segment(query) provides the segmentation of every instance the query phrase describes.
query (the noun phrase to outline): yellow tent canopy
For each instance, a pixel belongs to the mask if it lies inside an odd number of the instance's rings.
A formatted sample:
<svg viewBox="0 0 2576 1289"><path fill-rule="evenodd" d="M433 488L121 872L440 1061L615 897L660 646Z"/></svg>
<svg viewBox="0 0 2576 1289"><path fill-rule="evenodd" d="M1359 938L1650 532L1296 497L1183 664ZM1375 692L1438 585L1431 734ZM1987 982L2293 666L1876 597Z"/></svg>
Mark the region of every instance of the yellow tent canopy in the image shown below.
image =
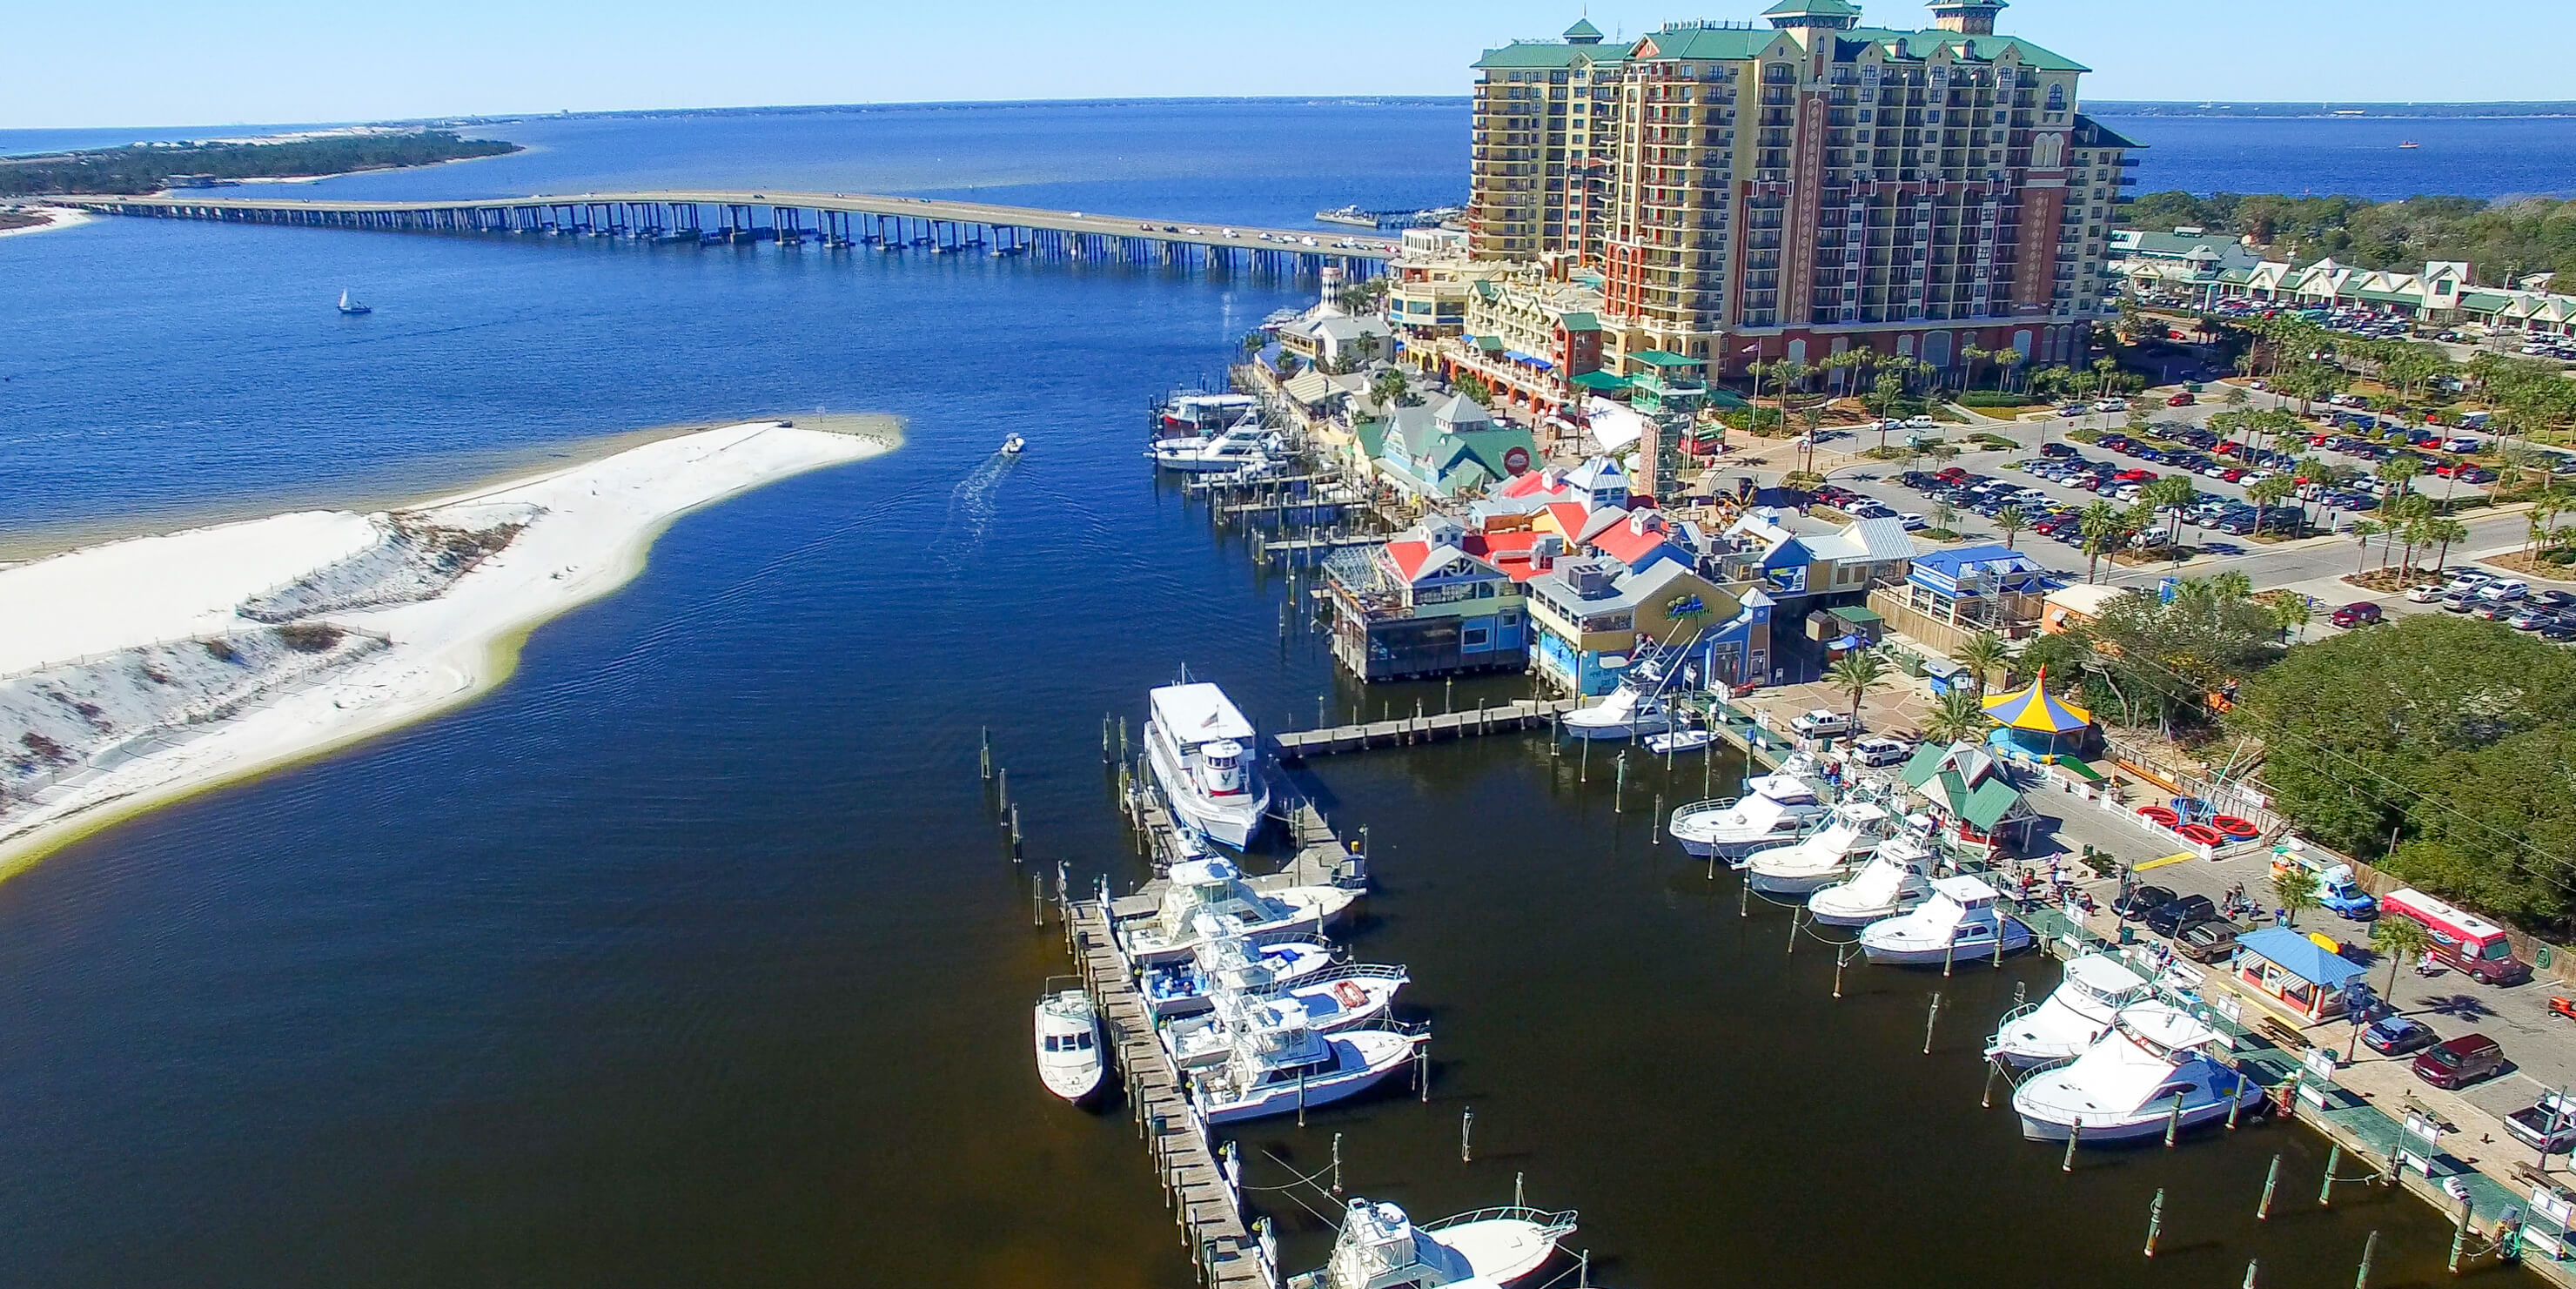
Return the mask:
<svg viewBox="0 0 2576 1289"><path fill-rule="evenodd" d="M2048 695L2045 690L2044 667L2031 685L2020 691L1988 698L1982 703L1986 715L2005 727L2017 730L2057 734L2073 733L2091 726L2092 720L2089 712Z"/></svg>

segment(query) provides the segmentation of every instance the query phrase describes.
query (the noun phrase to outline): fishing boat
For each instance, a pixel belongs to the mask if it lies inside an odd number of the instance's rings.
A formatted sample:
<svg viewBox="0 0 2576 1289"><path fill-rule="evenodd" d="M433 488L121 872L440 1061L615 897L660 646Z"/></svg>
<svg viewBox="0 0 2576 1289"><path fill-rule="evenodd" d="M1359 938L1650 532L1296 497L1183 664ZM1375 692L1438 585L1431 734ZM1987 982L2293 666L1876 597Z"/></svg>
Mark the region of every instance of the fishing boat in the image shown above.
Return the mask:
<svg viewBox="0 0 2576 1289"><path fill-rule="evenodd" d="M1256 995L1312 977L1332 964L1333 952L1329 944L1314 938L1283 938L1256 944L1240 933L1240 922L1228 918L1230 929L1214 936L1203 936L1187 958L1147 968L1139 985L1156 1017L1185 1015L1208 1009L1216 992L1227 989Z"/></svg>
<svg viewBox="0 0 2576 1289"><path fill-rule="evenodd" d="M1232 472L1247 465L1285 455L1285 446L1280 434L1262 427L1255 419L1248 418L1209 438L1171 438L1157 441L1146 450L1159 469L1183 473L1215 474Z"/></svg>
<svg viewBox="0 0 2576 1289"><path fill-rule="evenodd" d="M1888 834L1891 817L1886 809L1872 802L1854 799L1836 806L1824 827L1794 842L1751 851L1741 865L1751 890L1768 895L1807 895L1822 886L1841 880L1872 855Z"/></svg>
<svg viewBox="0 0 2576 1289"><path fill-rule="evenodd" d="M1403 968L1374 964L1351 964L1261 997L1230 990L1218 993L1208 1011L1167 1021L1159 1028L1159 1037L1179 1067L1185 1070L1222 1062L1231 1046L1246 1030L1302 1026L1320 1034L1359 1027L1389 1014L1395 995L1409 979Z"/></svg>
<svg viewBox="0 0 2576 1289"><path fill-rule="evenodd" d="M1812 921L1821 925L1861 927L1901 914L1919 905L1930 893L1929 878L1936 857L1917 835L1901 834L1882 841L1866 862L1846 881L1819 888L1811 894L1807 903Z"/></svg>
<svg viewBox="0 0 2576 1289"><path fill-rule="evenodd" d="M1174 392L1158 402L1151 416L1152 437L1156 439L1211 438L1258 412L1258 402L1253 395L1238 393L1190 392Z"/></svg>
<svg viewBox="0 0 2576 1289"><path fill-rule="evenodd" d="M1401 1070L1428 1036L1428 1029L1381 1020L1370 1026L1325 1033L1306 1026L1301 1016L1281 1009L1260 1017L1265 1022L1227 1029L1222 1053L1190 1070L1194 1096L1207 1123L1228 1123L1294 1112L1301 1106L1312 1108L1356 1096Z"/></svg>
<svg viewBox="0 0 2576 1289"><path fill-rule="evenodd" d="M1089 1098L1105 1081L1105 1045L1097 1009L1088 994L1079 987L1057 988L1058 981L1073 982L1073 977L1053 978L1034 1008L1035 1058L1040 1079L1049 1091L1072 1103Z"/></svg>
<svg viewBox="0 0 2576 1289"><path fill-rule="evenodd" d="M1318 210L1313 216L1317 221L1347 226L1375 229L1380 226L1380 217L1377 212L1363 208L1354 204L1330 210Z"/></svg>
<svg viewBox="0 0 2576 1289"><path fill-rule="evenodd" d="M1654 735L1645 739L1644 744L1650 752L1659 755L1696 751L1709 745L1715 738L1714 732L1702 726Z"/></svg>
<svg viewBox="0 0 2576 1289"><path fill-rule="evenodd" d="M1962 963L1995 956L1999 947L2005 954L2029 948L2035 942L2032 932L2017 920L2001 914L1998 908L1999 892L1979 878L1964 875L1932 880L1930 897L1910 912L1863 927L1858 940L1870 961L1899 965L1920 965Z"/></svg>
<svg viewBox="0 0 2576 1289"><path fill-rule="evenodd" d="M2153 996L2150 982L2113 955L2096 953L2073 958L2066 965L2062 982L2045 998L2006 1015L1985 1050L1986 1059L2017 1067L2037 1067L2064 1063L2080 1056L2108 1031L2120 1009L2148 1001Z"/></svg>
<svg viewBox="0 0 2576 1289"><path fill-rule="evenodd" d="M2012 1100L2028 1140L2064 1141L2073 1133L2082 1143L2136 1139L2215 1120L2262 1101L2263 1088L2210 1053L2225 1041L2214 1029L2169 1004L2145 1001L2118 1011L2108 1031L2069 1064L2028 1077L2015 1089Z"/></svg>
<svg viewBox="0 0 2576 1289"><path fill-rule="evenodd" d="M1599 704L1566 713L1562 719L1563 732L1575 738L1602 740L1624 740L1635 736L1662 732L1670 726L1671 716L1661 698L1623 683Z"/></svg>
<svg viewBox="0 0 2576 1289"><path fill-rule="evenodd" d="M1687 853L1700 857L1736 858L1751 850L1795 837L1829 810L1808 776L1817 772L1813 759L1797 752L1775 772L1748 780L1746 797L1704 800L1679 807L1671 817L1668 831Z"/></svg>
<svg viewBox="0 0 2576 1289"><path fill-rule="evenodd" d="M1549 1212L1521 1206L1488 1208L1416 1226L1397 1204L1352 1198L1325 1267L1289 1278L1288 1289L1438 1289L1441 1285L1475 1289L1507 1285L1531 1275L1546 1264L1561 1241L1576 1229L1576 1211Z"/></svg>
<svg viewBox="0 0 2576 1289"><path fill-rule="evenodd" d="M1337 886L1295 886L1269 892L1257 891L1244 882L1236 866L1219 857L1173 863L1167 875L1167 885L1153 913L1117 924L1117 933L1130 961L1142 967L1189 958L1199 946L1230 935L1258 941L1312 935L1338 919L1358 897L1359 891Z"/></svg>
<svg viewBox="0 0 2576 1289"><path fill-rule="evenodd" d="M2408 140L2399 142L2397 147L2401 149L2418 149L2422 145L2415 141Z"/></svg>
<svg viewBox="0 0 2576 1289"><path fill-rule="evenodd" d="M348 290L344 290L337 303L338 312L344 315L364 315L372 312L371 307L356 301Z"/></svg>
<svg viewBox="0 0 2576 1289"><path fill-rule="evenodd" d="M1269 805L1269 788L1253 766L1256 731L1217 684L1183 682L1150 690L1145 737L1149 765L1178 823L1212 842L1240 851L1260 829Z"/></svg>
<svg viewBox="0 0 2576 1289"><path fill-rule="evenodd" d="M1025 438L1019 434L1014 433L1005 438L999 450L1002 455L1009 456L1017 456L1025 449Z"/></svg>

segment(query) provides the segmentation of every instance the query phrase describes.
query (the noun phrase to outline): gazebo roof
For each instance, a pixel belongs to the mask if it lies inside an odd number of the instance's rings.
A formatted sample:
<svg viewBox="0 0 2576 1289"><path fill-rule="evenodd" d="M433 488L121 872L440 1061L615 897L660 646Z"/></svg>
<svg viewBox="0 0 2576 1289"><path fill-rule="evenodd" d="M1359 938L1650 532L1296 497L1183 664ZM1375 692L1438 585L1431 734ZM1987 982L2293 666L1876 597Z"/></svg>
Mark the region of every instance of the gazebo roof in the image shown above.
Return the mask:
<svg viewBox="0 0 2576 1289"><path fill-rule="evenodd" d="M1985 699L1983 706L1986 715L2005 727L2018 730L2061 734L2072 733L2088 727L2093 723L2089 712L2048 695L2045 690L2045 673L2043 669L2030 685L2021 691Z"/></svg>

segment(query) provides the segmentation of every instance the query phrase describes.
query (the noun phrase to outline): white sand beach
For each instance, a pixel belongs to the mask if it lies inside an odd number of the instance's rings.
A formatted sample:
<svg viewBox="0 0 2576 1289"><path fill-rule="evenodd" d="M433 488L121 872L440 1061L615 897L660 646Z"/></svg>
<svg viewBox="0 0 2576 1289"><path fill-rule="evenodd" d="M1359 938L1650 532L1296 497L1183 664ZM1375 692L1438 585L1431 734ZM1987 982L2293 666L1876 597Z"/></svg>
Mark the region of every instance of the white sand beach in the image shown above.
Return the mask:
<svg viewBox="0 0 2576 1289"><path fill-rule="evenodd" d="M68 228L89 222L99 217L83 211L66 207L36 206L21 212L38 216L41 222L0 229L0 238L32 234Z"/></svg>
<svg viewBox="0 0 2576 1289"><path fill-rule="evenodd" d="M303 511L90 547L0 570L0 710L0 876L89 831L171 800L373 735L468 700L507 676L526 628L619 587L639 570L652 539L681 513L798 473L883 453L900 442L890 419L869 421L868 432L757 421L660 440L607 457L393 512Z"/></svg>

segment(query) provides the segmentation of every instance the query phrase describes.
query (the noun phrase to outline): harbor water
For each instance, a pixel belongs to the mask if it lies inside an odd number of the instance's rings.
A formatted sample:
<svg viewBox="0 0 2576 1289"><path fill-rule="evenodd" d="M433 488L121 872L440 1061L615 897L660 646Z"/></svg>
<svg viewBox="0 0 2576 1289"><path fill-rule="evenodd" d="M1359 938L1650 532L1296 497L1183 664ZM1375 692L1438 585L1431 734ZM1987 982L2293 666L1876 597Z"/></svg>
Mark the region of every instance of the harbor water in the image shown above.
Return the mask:
<svg viewBox="0 0 2576 1289"><path fill-rule="evenodd" d="M119 220L0 242L1 527L14 533L170 522L245 504L420 493L615 431L815 408L905 416L902 451L778 484L676 522L629 588L535 630L509 683L461 711L86 838L0 887L0 1208L10 1286L1187 1285L1191 1271L1131 1123L1055 1103L1031 1069L1028 1007L1044 977L1067 970L1057 927L1033 927L1032 868L1140 882L1100 753L1104 714L1141 722L1144 691L1182 666L1225 685L1263 728L1527 695L1522 679L1359 689L1337 678L1319 638L1281 619L1290 588L1138 457L1146 400L1171 383L1220 371L1245 329L1313 284L970 257L396 236ZM1331 759L1297 773L1338 826L1367 829L1378 886L1351 932L1357 958L1409 965L1408 1012L1435 1025L1429 1103L1395 1092L1243 1130L1247 1184L1275 1188L1324 1167L1340 1134L1345 1188L1431 1216L1510 1199L1580 1208L1596 1284L2188 1284L2345 1286L2373 1228L2382 1287L2438 1278L2450 1231L2415 1202L2357 1185L2316 1207L2323 1143L2282 1125L2081 1156L2073 1174L1981 1096L1977 1049L2019 982L2044 991L2055 973L2037 960L1933 974L1851 966L1833 999L1834 953L1652 836L1653 815L1741 767L1631 760L1515 735ZM1150 164L1125 117L1037 109L965 138L741 129L719 181L833 184L931 172L986 199L1283 221L1332 204L1427 205L1456 195L1460 130L1385 117L1348 111L1361 181L1301 181L1251 150L1238 184L1215 147ZM560 122L529 157L317 185L349 194L669 183L697 121ZM1321 1259L1325 1196L1257 1191L1297 1266ZM989 726L1031 863L1015 867L975 761ZM2272 1154L2283 1154L2283 1199L2269 1224L2251 1216ZM2141 1258L2150 1195L2166 1192L2160 1256ZM344 287L376 307L353 320L329 308ZM1012 137L1051 140L1038 174Z"/></svg>

